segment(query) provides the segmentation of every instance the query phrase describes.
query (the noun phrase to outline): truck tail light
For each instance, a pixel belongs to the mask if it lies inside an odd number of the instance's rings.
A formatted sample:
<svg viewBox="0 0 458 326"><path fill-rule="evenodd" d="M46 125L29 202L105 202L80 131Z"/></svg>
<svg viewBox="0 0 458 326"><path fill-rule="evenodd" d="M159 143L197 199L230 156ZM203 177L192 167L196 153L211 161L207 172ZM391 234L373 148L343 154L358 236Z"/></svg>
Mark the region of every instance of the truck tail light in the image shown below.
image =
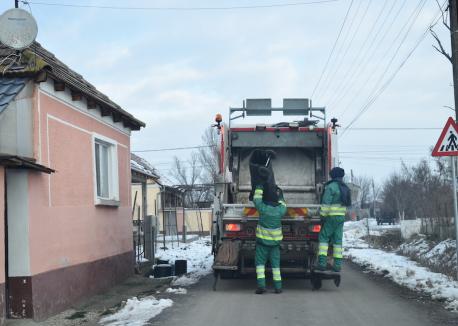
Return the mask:
<svg viewBox="0 0 458 326"><path fill-rule="evenodd" d="M236 232L242 231L241 230L241 225L236 223L228 223L230 224L225 224L225 231Z"/></svg>
<svg viewBox="0 0 458 326"><path fill-rule="evenodd" d="M321 225L319 224L315 224L314 226L313 224L312 231L312 232L317 233L319 233L321 229Z"/></svg>

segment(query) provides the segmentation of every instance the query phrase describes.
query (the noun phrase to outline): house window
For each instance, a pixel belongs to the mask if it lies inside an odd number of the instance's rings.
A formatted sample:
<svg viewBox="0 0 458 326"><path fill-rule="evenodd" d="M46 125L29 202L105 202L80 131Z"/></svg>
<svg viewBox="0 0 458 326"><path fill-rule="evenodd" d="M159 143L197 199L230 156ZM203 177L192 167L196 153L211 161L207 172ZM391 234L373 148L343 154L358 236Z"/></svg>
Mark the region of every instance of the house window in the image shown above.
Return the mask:
<svg viewBox="0 0 458 326"><path fill-rule="evenodd" d="M119 203L118 175L117 152L117 147L116 143L109 140L95 135L94 140L95 173L95 189L96 199L95 197L96 204L103 205L118 205Z"/></svg>

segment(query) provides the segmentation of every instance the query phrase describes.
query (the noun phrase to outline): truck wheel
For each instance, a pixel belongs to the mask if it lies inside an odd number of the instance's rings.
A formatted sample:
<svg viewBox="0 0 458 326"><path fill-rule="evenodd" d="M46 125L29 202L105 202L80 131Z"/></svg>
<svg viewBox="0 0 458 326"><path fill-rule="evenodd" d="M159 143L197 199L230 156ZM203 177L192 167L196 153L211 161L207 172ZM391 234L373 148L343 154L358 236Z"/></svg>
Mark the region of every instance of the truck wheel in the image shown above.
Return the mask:
<svg viewBox="0 0 458 326"><path fill-rule="evenodd" d="M312 276L311 280L312 288L313 290L317 290L321 289L322 285L322 281L321 278L314 276Z"/></svg>
<svg viewBox="0 0 458 326"><path fill-rule="evenodd" d="M340 285L341 279L340 275L335 278L334 279L334 283L336 287L339 287Z"/></svg>

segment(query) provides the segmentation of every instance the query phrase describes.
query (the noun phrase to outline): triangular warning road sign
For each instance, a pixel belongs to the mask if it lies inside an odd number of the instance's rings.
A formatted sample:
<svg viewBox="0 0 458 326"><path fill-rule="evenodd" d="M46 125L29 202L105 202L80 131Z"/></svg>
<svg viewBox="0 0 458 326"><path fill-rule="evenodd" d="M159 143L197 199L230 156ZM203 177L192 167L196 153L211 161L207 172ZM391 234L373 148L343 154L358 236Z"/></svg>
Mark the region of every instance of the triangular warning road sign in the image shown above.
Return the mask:
<svg viewBox="0 0 458 326"><path fill-rule="evenodd" d="M455 122L453 118L449 117L445 126L442 131L438 141L433 149L432 156L458 156L458 126Z"/></svg>

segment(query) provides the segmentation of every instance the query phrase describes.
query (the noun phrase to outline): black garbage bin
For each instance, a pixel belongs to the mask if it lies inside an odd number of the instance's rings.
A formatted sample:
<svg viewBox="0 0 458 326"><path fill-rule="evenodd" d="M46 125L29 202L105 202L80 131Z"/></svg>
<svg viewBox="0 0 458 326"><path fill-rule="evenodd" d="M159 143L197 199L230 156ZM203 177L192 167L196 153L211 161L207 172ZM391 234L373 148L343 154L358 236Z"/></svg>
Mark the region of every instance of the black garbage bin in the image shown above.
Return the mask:
<svg viewBox="0 0 458 326"><path fill-rule="evenodd" d="M278 202L277 188L276 184L272 165L272 161L275 157L275 153L270 150L265 150L257 149L252 152L249 163L251 182L252 189L249 196L249 200L252 201L255 189L256 186L261 185L263 186L264 190L263 200L270 202Z"/></svg>
<svg viewBox="0 0 458 326"><path fill-rule="evenodd" d="M175 274L176 276L180 276L187 273L187 260L175 260Z"/></svg>
<svg viewBox="0 0 458 326"><path fill-rule="evenodd" d="M160 264L155 266L153 276L154 274L154 278L159 278L172 276L172 265L168 264Z"/></svg>

